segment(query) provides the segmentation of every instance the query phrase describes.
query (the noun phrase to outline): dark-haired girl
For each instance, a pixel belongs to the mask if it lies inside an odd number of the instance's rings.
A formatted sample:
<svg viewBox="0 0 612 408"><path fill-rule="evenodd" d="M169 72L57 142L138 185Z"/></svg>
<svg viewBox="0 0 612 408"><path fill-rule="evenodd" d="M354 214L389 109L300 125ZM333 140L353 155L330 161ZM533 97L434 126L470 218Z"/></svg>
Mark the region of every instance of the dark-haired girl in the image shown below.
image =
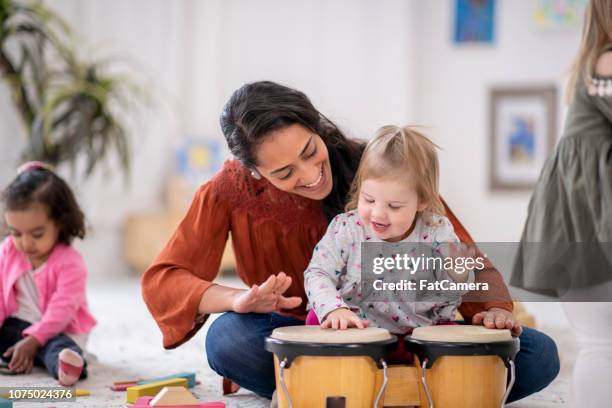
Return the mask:
<svg viewBox="0 0 612 408"><path fill-rule="evenodd" d="M88 310L86 298L86 267L81 256L70 244L75 237L83 238L85 234L84 216L67 184L43 163L29 162L20 168L17 176L3 192L4 220L10 234L0 245L0 355L13 373L29 373L35 365L43 367L64 386L69 386L86 377L85 362L83 352L89 332L96 322Z"/></svg>
<svg viewBox="0 0 612 408"><path fill-rule="evenodd" d="M302 92L271 82L256 82L242 86L231 96L221 116L221 127L231 152L238 160L227 162L219 173L198 190L189 210L164 248L142 278L143 297L162 332L165 348L174 348L188 340L200 329L210 313L224 313L210 325L206 340L206 352L209 364L216 372L237 384L268 398L272 397L275 387L273 357L264 348L264 339L277 327L304 324L305 308L304 274L315 246L323 236L330 220L342 212L365 146L360 142L346 138L334 124L318 111ZM521 337L521 350L517 358L517 379L509 400L519 399L543 388L555 378L560 367L555 343L543 333L520 327L512 313L513 304L500 274L491 265L478 274L477 282L487 282L495 301L463 302L459 310L468 322L489 327L508 328ZM237 274L250 288L246 290L214 284L225 245L231 231ZM471 243L472 239L447 206L446 214L461 242ZM232 390L230 381L225 380L226 391Z"/></svg>

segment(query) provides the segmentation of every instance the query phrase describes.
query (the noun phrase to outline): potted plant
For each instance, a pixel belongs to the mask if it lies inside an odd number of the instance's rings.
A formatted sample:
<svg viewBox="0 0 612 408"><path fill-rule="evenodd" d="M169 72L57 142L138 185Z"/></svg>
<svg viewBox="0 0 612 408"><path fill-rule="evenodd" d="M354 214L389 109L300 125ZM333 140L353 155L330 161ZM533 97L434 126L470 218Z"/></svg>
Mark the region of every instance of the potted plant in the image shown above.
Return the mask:
<svg viewBox="0 0 612 408"><path fill-rule="evenodd" d="M131 108L133 100L139 100L144 95L127 77L110 73L107 63L100 61L86 61L79 58L70 29L60 17L40 1L0 0L0 76L5 85L10 88L13 103L22 123L26 142L22 155L22 160L40 160L55 166L68 162L74 170L77 159L84 160L84 172L87 177L112 151L116 154L122 169L127 173L130 165L130 146L125 123L125 113Z"/></svg>

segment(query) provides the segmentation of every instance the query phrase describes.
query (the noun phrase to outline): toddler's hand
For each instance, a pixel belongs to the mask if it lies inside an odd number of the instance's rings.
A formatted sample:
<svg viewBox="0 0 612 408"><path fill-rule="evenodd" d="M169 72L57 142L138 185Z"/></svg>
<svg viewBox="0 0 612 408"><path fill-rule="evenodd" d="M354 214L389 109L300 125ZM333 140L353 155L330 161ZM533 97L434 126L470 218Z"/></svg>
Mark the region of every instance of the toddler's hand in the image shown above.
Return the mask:
<svg viewBox="0 0 612 408"><path fill-rule="evenodd" d="M343 330L350 327L354 327L362 329L369 326L369 321L365 320L361 320L355 313L345 308L340 308L334 310L328 314L325 318L324 322L321 324L321 328L326 328L339 329Z"/></svg>
<svg viewBox="0 0 612 408"><path fill-rule="evenodd" d="M491 329L509 329L514 336L519 336L522 332L522 327L512 312L499 308L491 308L486 311L475 314L472 318L472 325L482 325Z"/></svg>
<svg viewBox="0 0 612 408"><path fill-rule="evenodd" d="M3 356L6 358L11 357L9 364L9 369L16 373L23 373L27 374L32 371L34 359L37 351L41 344L32 336L26 336L26 337L7 349Z"/></svg>

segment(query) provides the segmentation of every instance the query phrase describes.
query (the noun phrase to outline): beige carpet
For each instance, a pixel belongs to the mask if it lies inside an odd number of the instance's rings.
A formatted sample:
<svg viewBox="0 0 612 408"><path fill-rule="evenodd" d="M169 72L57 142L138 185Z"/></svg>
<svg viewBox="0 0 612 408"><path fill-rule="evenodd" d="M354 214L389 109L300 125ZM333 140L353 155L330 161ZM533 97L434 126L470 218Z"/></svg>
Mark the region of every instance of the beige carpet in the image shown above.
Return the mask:
<svg viewBox="0 0 612 408"><path fill-rule="evenodd" d="M269 401L245 391L230 397L222 398L219 377L209 368L205 358L204 337L208 325L190 341L176 350L166 352L161 346L161 335L142 302L137 280L121 280L112 282L90 284L89 295L92 311L100 323L91 334L88 348L96 357L89 360L89 378L79 383L78 387L90 390L92 396L79 398L77 403L56 403L52 404L17 402L14 407L56 407L60 408L87 407L121 407L125 405L125 393L111 391L109 387L116 380L138 377L148 378L186 371L195 372L201 383L192 390L201 401L223 401L230 407L260 408L269 406ZM575 348L574 340L566 330L548 331L556 339L562 351L563 367L562 375L547 389L525 400L509 405L514 408L568 407L568 380ZM53 386L56 382L39 368L28 376L0 376L0 386Z"/></svg>

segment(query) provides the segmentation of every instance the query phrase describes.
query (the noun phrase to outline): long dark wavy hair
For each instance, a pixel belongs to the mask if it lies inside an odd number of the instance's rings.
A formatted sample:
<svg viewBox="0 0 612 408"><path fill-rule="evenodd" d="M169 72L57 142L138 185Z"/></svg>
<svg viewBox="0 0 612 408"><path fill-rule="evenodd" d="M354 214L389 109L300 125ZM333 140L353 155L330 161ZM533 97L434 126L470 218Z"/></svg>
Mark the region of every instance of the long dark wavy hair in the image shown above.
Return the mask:
<svg viewBox="0 0 612 408"><path fill-rule="evenodd" d="M327 147L333 178L333 187L331 192L323 201L323 210L329 220L342 212L365 146L363 142L346 138L336 125L317 110L305 94L297 90L269 81L261 81L244 85L233 93L223 110L219 121L230 151L247 168L253 169L257 166L256 149L270 133L294 124L299 124L320 136Z"/></svg>

